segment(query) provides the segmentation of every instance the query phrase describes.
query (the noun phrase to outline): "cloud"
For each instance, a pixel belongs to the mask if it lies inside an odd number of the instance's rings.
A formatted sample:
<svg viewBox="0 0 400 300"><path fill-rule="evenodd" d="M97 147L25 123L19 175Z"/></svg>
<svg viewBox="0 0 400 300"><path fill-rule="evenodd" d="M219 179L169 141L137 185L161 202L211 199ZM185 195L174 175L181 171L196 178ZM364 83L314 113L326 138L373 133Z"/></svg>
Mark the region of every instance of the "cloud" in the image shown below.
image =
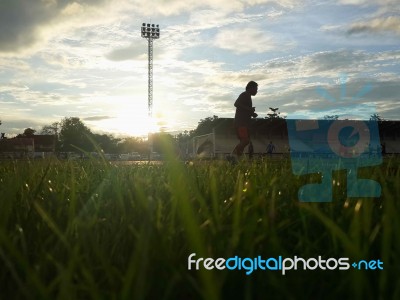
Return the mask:
<svg viewBox="0 0 400 300"><path fill-rule="evenodd" d="M334 51L318 52L309 56L303 59L303 63L314 72L354 72L359 70L360 66L364 63L368 56L365 52L359 51L342 50L338 51Z"/></svg>
<svg viewBox="0 0 400 300"><path fill-rule="evenodd" d="M224 83L230 82L230 91L234 85L236 94L244 87L239 88L239 83L254 79L259 83L259 93L253 100L261 117L266 114L268 106L280 107L282 112L288 114L301 113L310 117L322 117L324 112L338 110L346 106L346 102L356 96L365 85L372 85L373 90L364 95L359 95L358 103L376 104L376 111L386 118L391 119L397 119L400 112L400 105L386 105L390 103L397 103L400 95L400 82L397 74L390 71L398 66L400 51L393 51L370 53L361 51L339 50L313 53L304 56L292 57L284 57L277 59L268 60L263 63L254 64L248 69L241 72L231 72L225 71L215 75L213 82L218 83L222 91ZM338 101L331 103L317 92L317 87L324 87ZM347 73L346 88L346 96L340 101L342 91L338 80L342 73ZM226 99L234 99L235 94L230 96L225 94ZM211 92L208 99L213 99ZM216 98L217 102L224 100ZM387 68L388 72L381 72ZM209 102L208 107L212 107Z"/></svg>
<svg viewBox="0 0 400 300"><path fill-rule="evenodd" d="M98 116L84 117L83 120L86 121L100 121L104 120L113 119L113 117L101 115L102 116Z"/></svg>
<svg viewBox="0 0 400 300"><path fill-rule="evenodd" d="M92 7L104 4L108 0L17 0L2 0L0 7L0 52L12 52L25 50L33 45L42 39L45 39L45 27L52 26L67 19L71 19L74 15L83 13L88 7Z"/></svg>
<svg viewBox="0 0 400 300"><path fill-rule="evenodd" d="M400 2L397 0L341 0L337 3L340 5L351 5L359 7L363 10L368 10L368 13L364 13L363 18L354 22L348 26L338 26L329 28L327 25L324 29L327 31L331 31L337 29L345 31L349 35L353 35L363 33L370 33L374 34L386 32L387 33L393 33L400 36L400 20L399 16L400 10Z"/></svg>
<svg viewBox="0 0 400 300"><path fill-rule="evenodd" d="M146 48L142 45L139 46L135 45L130 45L130 46L118 48L118 49L111 50L107 55L106 53L106 58L113 61L122 61L136 59L146 59Z"/></svg>
<svg viewBox="0 0 400 300"><path fill-rule="evenodd" d="M234 52L235 54L258 53L262 53L267 52L276 47L271 36L268 36L265 32L260 29L252 28L237 28L235 29L223 29L219 31L215 38L214 46Z"/></svg>
<svg viewBox="0 0 400 300"><path fill-rule="evenodd" d="M8 119L2 119L3 123L1 127L0 126L0 131L6 133L6 138L10 138L20 133L23 133L24 129L28 128L32 128L36 130L40 130L40 129L43 125L43 120L37 120L27 117L29 118L23 118L19 119L13 118L12 120Z"/></svg>
<svg viewBox="0 0 400 300"><path fill-rule="evenodd" d="M193 0L167 0L169 1L158 0L150 1L134 0L131 5L137 11L142 14L151 15L153 16L157 14L167 16L175 15L186 12L190 12L199 9L208 9L222 11L228 14L234 12L242 11L246 8L264 4L271 4L288 9L291 9L301 4L296 0L280 0L282 1L274 0L205 0L201 1Z"/></svg>
<svg viewBox="0 0 400 300"><path fill-rule="evenodd" d="M398 5L398 0L339 0L338 3L341 4L345 5L364 6L382 6L380 7L394 6Z"/></svg>
<svg viewBox="0 0 400 300"><path fill-rule="evenodd" d="M272 101L268 101L268 104L277 107L282 107L281 112L289 115L290 117L297 116L312 118L321 118L327 114L355 114L362 118L368 118L371 114L376 112L388 119L398 119L398 114L400 110L400 104L398 104L398 95L400 88L397 81L379 81L369 78L355 78L347 81L344 90L340 84L331 82L324 84L319 84L316 82L312 82L298 86L294 85L288 85L284 91L277 91L270 94L269 97ZM373 88L370 92L358 97L362 88L368 84L372 84ZM321 87L332 97L328 99L318 92L317 88ZM256 107L263 105L255 102ZM342 97L343 90L346 93Z"/></svg>
<svg viewBox="0 0 400 300"><path fill-rule="evenodd" d="M7 0L1 4L0 15L0 28L2 29L0 32L0 51L8 52L28 46L34 43L38 38L37 34L38 27L52 19L58 14L57 11L51 3L37 0L30 1L18 0Z"/></svg>
<svg viewBox="0 0 400 300"><path fill-rule="evenodd" d="M258 11L257 13L246 13L240 12L234 13L227 15L224 11L208 9L199 10L191 12L187 27L191 30L195 29L198 30L217 28L233 24L256 22L265 19L276 19L284 14L283 10L277 10L274 8L270 8L270 9Z"/></svg>
<svg viewBox="0 0 400 300"><path fill-rule="evenodd" d="M368 21L362 22L358 22L351 25L347 32L348 34L369 33L392 32L397 33L395 34L400 35L400 17L394 16L390 16L383 18L376 18Z"/></svg>
<svg viewBox="0 0 400 300"><path fill-rule="evenodd" d="M35 45L40 41L45 41L61 32L60 23L69 28L75 28L99 24L103 24L116 19L118 14L112 15L113 13L130 11L135 15L162 16L176 15L186 12L192 12L196 9L205 9L218 11L221 18L233 12L242 12L245 8L269 3L285 9L290 9L297 5L298 1L294 0L279 1L275 0L207 0L203 1L191 0L186 1L180 0L172 0L166 1L158 0L150 1L134 0L130 1L124 0L2 0L0 6L0 53L10 53L18 51L25 51ZM198 20L203 16L197 16Z"/></svg>

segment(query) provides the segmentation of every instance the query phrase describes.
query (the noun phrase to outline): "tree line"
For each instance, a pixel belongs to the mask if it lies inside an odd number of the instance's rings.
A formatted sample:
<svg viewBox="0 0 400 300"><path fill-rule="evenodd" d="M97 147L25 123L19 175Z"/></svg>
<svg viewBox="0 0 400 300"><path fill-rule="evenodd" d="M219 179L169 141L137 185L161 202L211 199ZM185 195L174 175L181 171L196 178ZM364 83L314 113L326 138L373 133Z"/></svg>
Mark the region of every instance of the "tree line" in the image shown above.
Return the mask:
<svg viewBox="0 0 400 300"><path fill-rule="evenodd" d="M26 137L30 137L36 134L47 135L54 135L56 152L75 152L79 149L90 152L101 150L105 153L117 154L134 152L145 153L149 152L149 143L147 138L135 137L115 137L114 135L105 133L101 134L92 132L79 117L66 117L59 122L55 122L51 124L45 125L38 132L34 129L30 128L26 128L23 133L17 135L17 138ZM192 130L186 130L175 135L163 132L153 134L151 139L153 146L153 150L157 152L162 152L162 144L169 143L175 145L178 152L185 153L192 153L192 137L211 133L213 129L217 124L220 117L216 115L199 120L196 128ZM285 119L280 116L279 108L270 108L271 112L267 114L266 119ZM370 115L370 120L383 121L384 119L377 114ZM326 115L323 119L330 120L336 120L340 117L336 115Z"/></svg>
<svg viewBox="0 0 400 300"><path fill-rule="evenodd" d="M136 152L143 154L149 152L149 142L147 138L137 137L117 137L111 134L105 133L94 133L79 117L66 117L60 121L45 125L39 130L27 128L21 133L16 136L16 138L24 138L31 137L35 135L53 135L55 138L55 148L56 152L77 152L81 151L90 152L96 152L100 150L105 153L118 154ZM186 130L175 135L164 132L154 133L151 138L154 152L162 152L164 143L173 144L180 153L190 153L192 144L191 141L192 137L203 134L210 133L218 120L218 115L212 117L208 117L199 121L197 127L193 130Z"/></svg>

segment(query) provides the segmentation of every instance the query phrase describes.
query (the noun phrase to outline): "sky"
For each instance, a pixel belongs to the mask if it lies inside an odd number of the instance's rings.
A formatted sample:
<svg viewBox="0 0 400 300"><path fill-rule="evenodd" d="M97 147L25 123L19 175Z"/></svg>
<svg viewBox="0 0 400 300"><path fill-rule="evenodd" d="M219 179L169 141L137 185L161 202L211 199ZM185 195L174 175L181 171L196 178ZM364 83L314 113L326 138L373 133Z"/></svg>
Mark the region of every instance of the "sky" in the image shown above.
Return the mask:
<svg viewBox="0 0 400 300"><path fill-rule="evenodd" d="M337 1L291 0L141 0L0 0L0 131L11 137L29 127L40 132L42 127L69 117L78 117L95 133L108 133L119 136L145 136L148 132L161 130L172 133L194 129L200 120L215 115L228 118L234 116L234 102L250 80L258 82L260 92L252 99L260 118L266 117L270 107L277 108L286 118L321 118L325 115L337 114L346 117L364 119L375 113L388 120L399 120L400 112L400 2L396 0L341 0ZM153 118L148 118L148 42L139 34L142 22L159 24L161 35L154 43L153 96Z"/></svg>

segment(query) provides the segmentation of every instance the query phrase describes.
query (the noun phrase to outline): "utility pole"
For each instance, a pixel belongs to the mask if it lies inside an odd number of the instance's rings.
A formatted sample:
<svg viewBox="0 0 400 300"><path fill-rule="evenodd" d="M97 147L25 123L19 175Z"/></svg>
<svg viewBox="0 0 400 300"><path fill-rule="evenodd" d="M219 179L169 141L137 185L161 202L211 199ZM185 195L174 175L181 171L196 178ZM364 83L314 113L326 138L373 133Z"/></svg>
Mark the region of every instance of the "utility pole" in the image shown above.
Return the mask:
<svg viewBox="0 0 400 300"><path fill-rule="evenodd" d="M152 119L153 99L153 40L160 38L160 32L159 25L151 24L147 23L143 23L141 29L141 37L148 39L148 114L150 123ZM150 131L148 135L149 149L150 153L149 154L149 161L153 151L153 147L151 139L151 135Z"/></svg>

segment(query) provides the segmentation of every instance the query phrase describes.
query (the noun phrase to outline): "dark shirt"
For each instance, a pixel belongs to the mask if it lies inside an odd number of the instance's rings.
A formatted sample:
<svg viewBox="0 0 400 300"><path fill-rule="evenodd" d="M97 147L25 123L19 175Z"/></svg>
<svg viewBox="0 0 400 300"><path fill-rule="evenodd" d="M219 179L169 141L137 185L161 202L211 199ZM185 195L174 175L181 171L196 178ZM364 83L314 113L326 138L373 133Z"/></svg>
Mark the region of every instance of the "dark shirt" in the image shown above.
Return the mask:
<svg viewBox="0 0 400 300"><path fill-rule="evenodd" d="M271 143L269 144L268 144L266 149L267 151L267 153L271 153L275 150L275 146Z"/></svg>
<svg viewBox="0 0 400 300"><path fill-rule="evenodd" d="M253 108L252 107L252 101L251 96L249 92L245 91L245 92L241 93L238 98L235 102L234 106L236 107L236 111L235 116L234 123L236 127L248 127L250 126L251 118L254 112Z"/></svg>

